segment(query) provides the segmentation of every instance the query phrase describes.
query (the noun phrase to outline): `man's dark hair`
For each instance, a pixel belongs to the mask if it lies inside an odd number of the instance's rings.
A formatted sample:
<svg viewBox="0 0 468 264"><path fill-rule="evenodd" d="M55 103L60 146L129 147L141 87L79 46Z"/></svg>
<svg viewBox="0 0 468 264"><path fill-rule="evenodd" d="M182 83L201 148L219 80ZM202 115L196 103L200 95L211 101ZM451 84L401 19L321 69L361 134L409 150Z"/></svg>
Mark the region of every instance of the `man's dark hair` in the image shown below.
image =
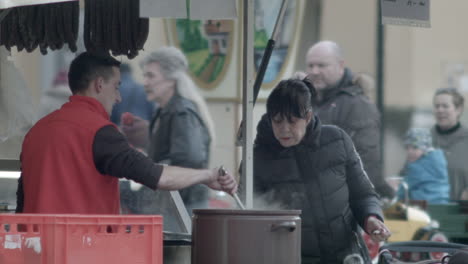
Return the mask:
<svg viewBox="0 0 468 264"><path fill-rule="evenodd" d="M120 67L120 62L107 54L102 54L87 52L83 52L74 59L71 63L68 75L69 86L73 94L86 90L90 82L98 77L102 77L107 81L113 74L112 67Z"/></svg>
<svg viewBox="0 0 468 264"><path fill-rule="evenodd" d="M307 113L312 110L311 97L311 91L312 87L307 80L288 79L280 81L270 94L267 100L267 113L270 119L279 114L291 121L292 117L305 118Z"/></svg>

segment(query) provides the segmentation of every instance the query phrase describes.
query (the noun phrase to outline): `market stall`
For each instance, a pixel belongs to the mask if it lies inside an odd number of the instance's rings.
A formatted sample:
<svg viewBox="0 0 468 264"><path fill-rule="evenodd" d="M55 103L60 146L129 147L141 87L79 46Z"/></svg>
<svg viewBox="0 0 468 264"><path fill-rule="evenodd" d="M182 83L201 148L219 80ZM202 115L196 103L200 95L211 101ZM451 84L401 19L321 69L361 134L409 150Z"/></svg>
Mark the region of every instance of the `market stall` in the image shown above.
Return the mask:
<svg viewBox="0 0 468 264"><path fill-rule="evenodd" d="M103 1L85 0L80 10L80 1L46 1L36 2L18 1L16 6L12 1L5 2L0 8L0 46L4 46L9 51L15 46L17 50L31 52L38 48L42 54L46 54L48 50L56 50L67 48L74 52L77 48L76 42L78 38L79 16L80 12L84 12L84 28L83 37L86 50L110 52L114 56L124 55L131 59L138 55L138 51L142 49L148 36L149 25L148 18L140 18L138 14L138 1L127 0L111 1ZM246 66L242 68L243 83L243 120L238 139L243 147L243 155L242 182L244 182L247 207L251 207L253 198L252 177L252 110L261 85L269 57L274 46L274 39L270 40L262 65L255 83L253 81L253 33L252 29L253 17L253 1L244 1L243 34L243 60ZM177 212L175 217L180 225L178 231L184 233L190 233L191 229L186 220L185 208L180 206L180 200L172 195L168 206ZM169 231L165 232L172 245L180 246L187 241L187 236ZM279 227L279 233L285 231L298 233L295 228L291 229ZM299 236L295 235L294 242L300 244ZM176 263L187 263L188 259L180 260ZM255 91L250 87L254 84ZM278 30L276 26L274 36ZM300 248L296 243L295 248ZM284 13L280 11L280 17Z"/></svg>

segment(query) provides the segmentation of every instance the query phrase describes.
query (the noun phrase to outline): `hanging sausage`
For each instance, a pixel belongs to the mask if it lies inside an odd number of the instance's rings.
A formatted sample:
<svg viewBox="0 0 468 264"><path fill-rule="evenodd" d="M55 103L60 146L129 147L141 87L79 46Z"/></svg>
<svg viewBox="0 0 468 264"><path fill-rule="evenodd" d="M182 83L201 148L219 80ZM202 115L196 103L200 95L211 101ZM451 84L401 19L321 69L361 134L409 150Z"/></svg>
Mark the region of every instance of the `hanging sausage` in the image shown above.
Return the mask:
<svg viewBox="0 0 468 264"><path fill-rule="evenodd" d="M149 32L149 18L139 18L139 1L135 0L85 0L84 36L83 37L85 46L88 51L104 52L111 51L113 56L126 55L130 60L138 55L138 51L142 49L147 39Z"/></svg>
<svg viewBox="0 0 468 264"><path fill-rule="evenodd" d="M61 49L65 43L72 52L76 52L77 48L76 42L78 37L79 13L79 1L60 2L60 3L25 6L11 8L10 12L3 19L0 24L0 45L4 45L9 50L16 45L18 52L24 49L28 52L33 52L38 46L42 54L47 54L47 49L56 50Z"/></svg>

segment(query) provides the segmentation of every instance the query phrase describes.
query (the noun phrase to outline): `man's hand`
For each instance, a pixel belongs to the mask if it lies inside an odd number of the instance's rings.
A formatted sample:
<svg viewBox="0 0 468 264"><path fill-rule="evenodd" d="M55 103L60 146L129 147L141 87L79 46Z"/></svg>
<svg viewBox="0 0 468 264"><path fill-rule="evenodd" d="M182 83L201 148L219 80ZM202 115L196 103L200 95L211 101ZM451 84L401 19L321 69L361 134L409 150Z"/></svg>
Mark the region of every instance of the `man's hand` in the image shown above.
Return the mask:
<svg viewBox="0 0 468 264"><path fill-rule="evenodd" d="M121 115L121 129L122 133L126 136L129 143L133 145L134 147L143 149L147 147L149 143L149 122L137 116L127 112Z"/></svg>
<svg viewBox="0 0 468 264"><path fill-rule="evenodd" d="M215 190L220 190L228 193L232 195L237 192L237 189L238 185L236 181L232 175L224 170L224 168L220 167L222 168L215 168L211 170L212 175L209 181L205 184L209 187Z"/></svg>
<svg viewBox="0 0 468 264"><path fill-rule="evenodd" d="M375 216L371 215L366 219L365 224L365 230L373 240L377 242L384 241L389 238L391 234L390 232L383 222Z"/></svg>

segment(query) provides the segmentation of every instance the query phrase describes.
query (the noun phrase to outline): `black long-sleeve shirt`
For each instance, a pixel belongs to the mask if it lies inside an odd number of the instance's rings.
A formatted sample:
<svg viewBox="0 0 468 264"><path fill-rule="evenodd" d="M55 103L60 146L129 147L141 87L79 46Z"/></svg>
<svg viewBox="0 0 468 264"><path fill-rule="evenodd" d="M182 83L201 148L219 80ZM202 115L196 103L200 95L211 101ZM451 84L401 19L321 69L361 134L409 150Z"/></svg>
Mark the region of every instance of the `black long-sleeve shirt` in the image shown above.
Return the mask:
<svg viewBox="0 0 468 264"><path fill-rule="evenodd" d="M124 136L113 125L108 125L98 130L94 138L93 147L93 156L95 167L100 173L116 177L129 179L142 184L152 189L156 189L163 170L163 165L157 164L143 154L131 147ZM18 181L17 200L17 205L16 212L22 212L24 203L24 194L22 180L21 176Z"/></svg>

